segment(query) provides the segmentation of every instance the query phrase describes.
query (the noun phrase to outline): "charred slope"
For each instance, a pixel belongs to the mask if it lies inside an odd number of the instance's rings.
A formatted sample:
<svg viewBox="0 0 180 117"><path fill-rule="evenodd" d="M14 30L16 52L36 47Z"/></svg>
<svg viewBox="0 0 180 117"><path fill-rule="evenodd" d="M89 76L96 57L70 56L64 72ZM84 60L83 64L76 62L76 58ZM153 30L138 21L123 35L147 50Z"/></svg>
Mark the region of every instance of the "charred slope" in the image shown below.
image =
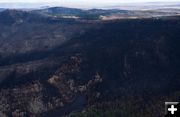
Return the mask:
<svg viewBox="0 0 180 117"><path fill-rule="evenodd" d="M164 101L175 100L179 100L180 96L179 90L180 79L179 81L180 55L179 48L180 40L179 41L180 20L179 16L174 18L150 19L126 20L103 22L94 22L92 26L82 34L78 34L71 36L71 39L54 48L45 56L38 58L39 54L34 53L33 55L39 59L33 59L20 62L17 61L12 64L7 64L0 68L1 86L0 109L1 113L8 115L17 115L28 116L32 115L41 116L60 116L75 111L85 109L85 113L80 114L82 116L96 116L100 114L100 116L111 116L136 117L145 116L143 117L156 116L158 112L160 117L164 115ZM74 114L73 116L79 116L79 114ZM71 31L71 27L66 30ZM159 107L159 112L155 109ZM24 54L21 54L22 59Z"/></svg>
<svg viewBox="0 0 180 117"><path fill-rule="evenodd" d="M16 62L32 60L37 59L32 55L44 55L46 54L53 49L58 47L60 46L65 42L71 39L73 36L82 34L86 29L91 27L88 23L84 22L83 23L72 19L56 19L47 17L29 12L20 11L12 10L7 10L0 13L0 45L0 64L1 66L11 64ZM41 56L40 59L42 58Z"/></svg>

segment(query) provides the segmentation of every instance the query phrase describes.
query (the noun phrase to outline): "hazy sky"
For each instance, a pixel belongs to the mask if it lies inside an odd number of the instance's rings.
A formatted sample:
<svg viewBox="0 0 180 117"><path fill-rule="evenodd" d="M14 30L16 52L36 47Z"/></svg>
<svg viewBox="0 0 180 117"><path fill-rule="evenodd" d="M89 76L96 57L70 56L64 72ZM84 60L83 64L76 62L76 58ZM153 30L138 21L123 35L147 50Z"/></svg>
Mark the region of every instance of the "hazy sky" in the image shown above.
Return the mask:
<svg viewBox="0 0 180 117"><path fill-rule="evenodd" d="M99 2L97 3L103 2L101 3L105 2L108 3L106 2L117 3L130 3L134 2L132 3L137 2L158 2L156 1L161 2L168 2L179 1L180 3L180 0L0 0L0 3L5 3L3 2L7 3L20 2L27 2L25 3L29 2L34 3L51 2L51 3L56 2L57 4L57 2L61 3L62 2L64 3L67 2L65 3L72 2L70 3L74 2L72 3L88 2L92 2L96 3Z"/></svg>
<svg viewBox="0 0 180 117"><path fill-rule="evenodd" d="M176 2L180 3L180 0L0 0L0 7L31 7L48 6L58 6L75 7L102 7L106 6L119 5L125 3L134 3L151 2Z"/></svg>

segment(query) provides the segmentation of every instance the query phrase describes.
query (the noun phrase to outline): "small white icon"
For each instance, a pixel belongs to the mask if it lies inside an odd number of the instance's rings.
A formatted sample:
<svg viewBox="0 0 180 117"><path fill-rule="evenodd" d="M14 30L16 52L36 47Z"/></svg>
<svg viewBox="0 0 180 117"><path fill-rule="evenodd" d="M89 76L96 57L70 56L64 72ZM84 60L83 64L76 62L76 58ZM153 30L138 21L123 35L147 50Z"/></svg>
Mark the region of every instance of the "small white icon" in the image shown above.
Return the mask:
<svg viewBox="0 0 180 117"><path fill-rule="evenodd" d="M171 108L167 108L169 109L167 110L171 112L171 114L174 114L175 111L177 111L177 108L174 107L174 105L171 105Z"/></svg>

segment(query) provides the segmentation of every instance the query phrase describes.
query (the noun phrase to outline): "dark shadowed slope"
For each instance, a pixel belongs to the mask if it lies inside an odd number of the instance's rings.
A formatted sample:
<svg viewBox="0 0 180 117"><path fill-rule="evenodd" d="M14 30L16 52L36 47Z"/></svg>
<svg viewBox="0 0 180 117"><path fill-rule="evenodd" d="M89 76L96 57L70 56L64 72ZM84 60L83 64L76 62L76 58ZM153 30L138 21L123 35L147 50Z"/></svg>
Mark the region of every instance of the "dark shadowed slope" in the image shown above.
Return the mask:
<svg viewBox="0 0 180 117"><path fill-rule="evenodd" d="M9 116L16 115L21 115L25 117L30 115L41 116L56 117L73 112L84 110L84 113L79 112L70 116L100 116L107 117L111 116L116 117L148 117L163 116L164 112L164 101L172 101L180 99L179 79L180 75L180 46L179 34L180 26L180 17L163 17L159 19L144 19L101 21L86 21L70 19L55 19L43 16L33 17L37 14L29 13L25 15L19 15L14 19L14 13L7 13L7 17L14 21L10 23L0 23L3 28L0 29L0 62L0 88L0 114L4 114ZM23 22L19 23L20 18ZM157 106L160 110L156 110Z"/></svg>

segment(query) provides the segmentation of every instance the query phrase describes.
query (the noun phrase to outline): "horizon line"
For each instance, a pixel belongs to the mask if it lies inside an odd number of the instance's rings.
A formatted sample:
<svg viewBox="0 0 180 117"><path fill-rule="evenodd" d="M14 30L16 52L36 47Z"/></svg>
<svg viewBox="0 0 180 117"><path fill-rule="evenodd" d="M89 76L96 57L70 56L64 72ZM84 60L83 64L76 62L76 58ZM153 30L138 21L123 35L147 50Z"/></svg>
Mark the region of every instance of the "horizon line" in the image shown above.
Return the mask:
<svg viewBox="0 0 180 117"><path fill-rule="evenodd" d="M156 6L160 5L158 6L169 5L175 5L179 6L180 9L179 3L180 5L180 1L176 2L177 1L167 1L161 2L163 1L151 2L147 2L143 1L145 2L132 2L126 3L128 2L124 3L116 3L108 4L107 6L107 3L97 4L99 5L95 4L92 4L86 5L78 3L80 4L68 4L57 2L35 2L37 3L31 2L0 2L0 8L13 9L19 9L24 8L22 9L28 8L26 9L33 8L50 7L59 7L76 8L84 9L101 8L106 8L116 6L128 6L143 5L147 5L145 6L152 5Z"/></svg>

